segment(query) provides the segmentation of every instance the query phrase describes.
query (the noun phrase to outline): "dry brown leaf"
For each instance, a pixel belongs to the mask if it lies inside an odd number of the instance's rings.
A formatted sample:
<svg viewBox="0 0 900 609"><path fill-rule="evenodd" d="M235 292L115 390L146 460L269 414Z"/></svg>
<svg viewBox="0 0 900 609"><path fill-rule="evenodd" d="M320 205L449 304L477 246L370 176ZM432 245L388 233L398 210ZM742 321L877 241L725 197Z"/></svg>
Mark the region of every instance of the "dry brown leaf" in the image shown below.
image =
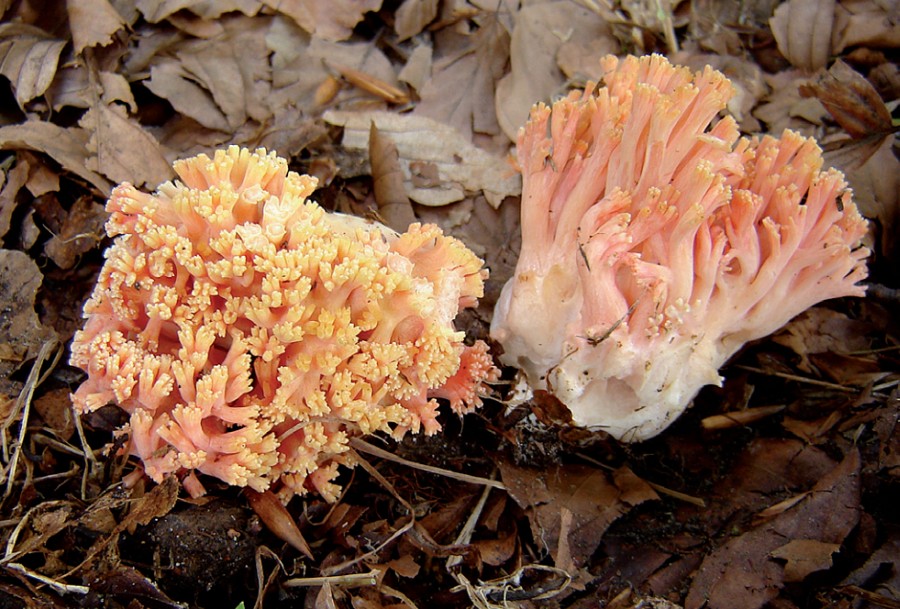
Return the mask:
<svg viewBox="0 0 900 609"><path fill-rule="evenodd" d="M108 0L66 0L66 5L75 53L80 55L85 48L105 45L111 42L113 35L124 26L125 21Z"/></svg>
<svg viewBox="0 0 900 609"><path fill-rule="evenodd" d="M59 163L62 167L89 182L106 196L111 190L111 183L88 167L89 160L86 154L88 136L82 129L61 127L54 124L30 119L23 124L0 127L0 149L27 149L45 153Z"/></svg>
<svg viewBox="0 0 900 609"><path fill-rule="evenodd" d="M19 23L8 23L0 25L0 73L9 80L18 103L23 107L29 101L45 93L52 82L57 69L60 53L67 42L52 37L39 28Z"/></svg>
<svg viewBox="0 0 900 609"><path fill-rule="evenodd" d="M94 155L87 162L88 168L104 174L114 182L129 182L137 186L146 185L153 188L174 176L171 166L162 153L159 142L137 122L129 117L121 106L100 104L88 110L78 123L91 136L85 148Z"/></svg>
<svg viewBox="0 0 900 609"><path fill-rule="evenodd" d="M809 575L814 572L827 569L832 566L832 555L840 549L840 544L822 542L814 539L795 539L772 551L769 555L774 558L786 561L784 569L784 582L801 582Z"/></svg>
<svg viewBox="0 0 900 609"><path fill-rule="evenodd" d="M0 319L0 377L5 377L22 362L35 356L40 345L46 338L56 335L51 329L42 327L34 309L35 297L43 279L41 272L29 255L19 251L0 249L0 309L4 312Z"/></svg>
<svg viewBox="0 0 900 609"><path fill-rule="evenodd" d="M195 83L191 76L178 60L171 59L164 59L151 67L150 79L145 82L146 87L156 95L169 101L173 108L178 112L193 119L205 127L221 131L229 131L229 124L227 118L212 98L207 89Z"/></svg>
<svg viewBox="0 0 900 609"><path fill-rule="evenodd" d="M137 112L138 108L130 84L122 74L106 71L100 71L98 74L100 87L102 91L100 101L106 104L111 104L115 102L122 102L127 105L131 113Z"/></svg>
<svg viewBox="0 0 900 609"><path fill-rule="evenodd" d="M893 129L891 114L881 97L869 81L844 62L839 59L826 71L822 71L812 81L802 84L799 89L801 95L805 97L815 97L819 99L838 124L854 138L858 139L874 135L892 133Z"/></svg>
<svg viewBox="0 0 900 609"><path fill-rule="evenodd" d="M507 196L518 195L521 190L520 176L513 171L505 158L493 155L473 145L455 129L427 118L386 112L348 112L332 111L325 114L324 118L326 122L344 127L343 146L352 149L367 150L370 126L373 122L379 130L389 135L397 145L408 196L422 205L438 206L463 199L467 192L483 191L488 201L495 207ZM415 185L411 165L417 162L436 167L438 179L434 186L420 187Z"/></svg>
<svg viewBox="0 0 900 609"><path fill-rule="evenodd" d="M509 57L509 35L496 17L490 14L479 29L472 35L455 37L452 49L444 50L438 49L439 56L433 62L431 77L420 91L421 101L415 109L414 114L432 118L455 128L465 136L471 138L473 132L491 135L499 134L500 130L494 105L495 90L498 80L503 76Z"/></svg>
<svg viewBox="0 0 900 609"><path fill-rule="evenodd" d="M381 7L382 0L263 0L264 4L275 11L288 16L306 31L329 41L339 41L349 38L354 28L364 17L365 13L372 11L378 11Z"/></svg>
<svg viewBox="0 0 900 609"><path fill-rule="evenodd" d="M865 217L879 220L873 228L879 237L880 251L889 259L894 259L898 246L898 225L900 225L900 162L894 152L893 138L885 138L880 147L860 166L856 166L858 159L855 155L847 158L840 154L841 150L825 153L826 162L844 171L850 186L853 190L854 200Z"/></svg>
<svg viewBox="0 0 900 609"><path fill-rule="evenodd" d="M252 508L269 529L273 533L309 558L313 558L311 551L296 522L279 499L270 491L258 492L247 487L243 490Z"/></svg>
<svg viewBox="0 0 900 609"><path fill-rule="evenodd" d="M771 91L752 112L753 116L767 124L767 131L774 134L779 134L785 129L791 129L808 136L814 135L814 125L820 125L828 112L817 98L801 98L798 87L808 78L801 70L791 69L773 74L763 75Z"/></svg>
<svg viewBox="0 0 900 609"><path fill-rule="evenodd" d="M785 567L771 557L771 553L792 540L815 540L819 542L839 545L855 526L860 514L860 455L854 448L842 462L822 478L806 496L776 517L737 537L732 538L706 557L697 572L685 602L685 609L730 609L737 606L746 609L758 609L777 596L785 581Z"/></svg>
<svg viewBox="0 0 900 609"><path fill-rule="evenodd" d="M870 347L870 342L865 335L868 330L866 324L850 318L844 314L822 307L814 307L802 313L792 320L773 337L773 341L791 349L802 358L798 368L805 372L812 372L813 368L809 360L810 354L830 352L845 354L854 351L860 351Z"/></svg>
<svg viewBox="0 0 900 609"><path fill-rule="evenodd" d="M435 19L438 13L439 0L405 0L401 6L396 10L394 28L399 41L404 41L418 34L430 23Z"/></svg>
<svg viewBox="0 0 900 609"><path fill-rule="evenodd" d="M419 91L423 88L430 77L433 60L433 52L432 47L423 44L416 47L410 55L406 63L398 75L398 79L409 84L414 90Z"/></svg>
<svg viewBox="0 0 900 609"><path fill-rule="evenodd" d="M557 52L564 42L576 40L587 40L608 35L608 25L595 13L567 0L557 0L548 2L527 5L517 12L510 45L511 72L499 81L496 91L495 106L500 127L510 140L515 141L517 131L524 123L533 104L539 101L546 101L561 90L564 83L563 75L557 66Z"/></svg>
<svg viewBox="0 0 900 609"><path fill-rule="evenodd" d="M272 114L267 104L270 77L268 55L265 39L269 24L268 19L253 19L245 17L233 17L221 22L228 31L227 35L210 40L191 40L177 47L176 58L160 57L152 62L151 77L145 84L153 93L168 100L178 112L195 120L205 127L231 133L244 125L249 117L260 122Z"/></svg>
<svg viewBox="0 0 900 609"><path fill-rule="evenodd" d="M44 160L37 155L26 151L19 152L20 159L26 160L30 168L28 179L25 185L33 197L37 198L47 193L59 191L60 185L59 174L54 170L50 168Z"/></svg>
<svg viewBox="0 0 900 609"><path fill-rule="evenodd" d="M29 163L25 160L20 158L14 167L6 172L5 175L0 174L0 210L0 240L6 235L10 227L12 215L16 208L17 204L17 195L27 181L30 169Z"/></svg>
<svg viewBox="0 0 900 609"><path fill-rule="evenodd" d="M88 197L81 197L73 204L60 229L44 246L44 252L56 265L63 269L69 269L75 266L81 255L97 246L105 234L103 228L108 216L103 206L94 202Z"/></svg>
<svg viewBox="0 0 900 609"><path fill-rule="evenodd" d="M226 13L235 12L240 12L248 16L256 15L262 7L262 3L258 0L135 0L135 5L147 21L151 23L159 23L179 11L186 10L204 19L211 20L217 19Z"/></svg>
<svg viewBox="0 0 900 609"><path fill-rule="evenodd" d="M796 67L805 70L813 71L825 66L832 51L832 34L835 16L835 0L789 0L778 6L769 22L780 52Z"/></svg>
<svg viewBox="0 0 900 609"><path fill-rule="evenodd" d="M647 500L659 498L651 488L626 468L619 469L610 476L601 470L587 466L571 465L539 470L515 466L511 462L501 461L499 465L502 479L512 497L528 514L535 540L552 555L558 568L568 569L580 567L593 554L610 524L633 507Z"/></svg>
<svg viewBox="0 0 900 609"><path fill-rule="evenodd" d="M380 132L373 122L370 129L369 144L369 155L374 195L381 218L388 226L399 232L405 232L411 224L417 221L410 202L405 192L397 148L391 139Z"/></svg>
<svg viewBox="0 0 900 609"><path fill-rule="evenodd" d="M850 47L860 46L893 49L900 48L900 5L894 0L887 0L880 2L876 0L842 0L837 6L835 16L835 36L833 52L838 53Z"/></svg>

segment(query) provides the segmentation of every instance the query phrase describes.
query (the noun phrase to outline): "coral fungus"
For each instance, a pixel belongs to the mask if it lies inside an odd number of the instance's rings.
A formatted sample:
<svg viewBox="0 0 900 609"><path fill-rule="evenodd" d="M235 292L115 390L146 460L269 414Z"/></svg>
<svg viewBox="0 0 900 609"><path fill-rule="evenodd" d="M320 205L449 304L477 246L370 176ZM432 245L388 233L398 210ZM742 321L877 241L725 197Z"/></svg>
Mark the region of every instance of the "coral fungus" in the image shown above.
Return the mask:
<svg viewBox="0 0 900 609"><path fill-rule="evenodd" d="M570 409L577 424L606 431L620 439L636 441L657 435L685 409L702 385L722 383L717 369L746 342L768 335L805 309L827 298L863 294L867 250L859 245L867 229L838 170L822 170L822 155L816 143L787 130L780 138L741 139L732 117L715 120L734 92L728 79L709 67L695 74L656 56L603 59L606 86L577 91L549 107L537 104L518 139L518 160L523 176L522 249L514 277L505 286L492 322L492 334L504 347L503 363L522 368L531 387L551 392Z"/></svg>
<svg viewBox="0 0 900 609"><path fill-rule="evenodd" d="M486 274L481 261L457 240L443 235L436 226L414 224L402 235L375 223L325 211L307 198L315 188L315 179L288 171L286 161L273 155L230 147L211 158L203 155L174 164L180 181L164 183L151 196L125 183L114 190L108 204L108 233L115 237L93 294L85 306L86 326L73 340L71 362L90 375L73 396L75 407L83 413L113 402L129 414L130 452L142 460L145 472L156 481L177 472L192 495L204 492L196 471L260 491L271 488L285 500L312 489L332 500L339 490L333 481L340 464L348 464L348 438L363 433L439 430L435 397L447 398L458 413L477 406L483 382L497 377L483 342L467 347L452 323L459 309L473 305L481 295Z"/></svg>

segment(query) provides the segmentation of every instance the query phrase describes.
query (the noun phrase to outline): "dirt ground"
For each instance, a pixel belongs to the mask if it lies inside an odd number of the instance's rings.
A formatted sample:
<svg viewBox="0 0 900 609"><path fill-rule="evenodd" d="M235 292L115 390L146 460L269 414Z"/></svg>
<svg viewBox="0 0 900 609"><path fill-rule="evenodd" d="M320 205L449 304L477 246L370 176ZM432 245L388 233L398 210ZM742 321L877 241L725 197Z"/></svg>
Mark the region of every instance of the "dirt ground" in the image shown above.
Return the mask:
<svg viewBox="0 0 900 609"><path fill-rule="evenodd" d="M212 0L198 4L168 0L0 1L0 422L0 609L88 608L520 608L851 609L900 607L900 433L900 341L897 257L897 101L900 97L900 8L879 0L638 1L486 0ZM205 496L190 498L175 475L156 485L125 452L127 415L113 404L78 418L69 397L86 375L69 364L69 347L111 241L104 231L106 200L114 184L127 181L148 191L172 177L172 161L233 144L277 150L296 171L320 178L314 199L330 210L434 222L469 245L491 270L483 300L456 320L469 340L487 340L496 359L502 348L488 336L493 306L516 265L521 185L510 163L510 149L532 103L551 100L596 78L601 55L653 52L695 69L709 63L730 77L738 94L728 109L746 134L779 133L787 127L818 138L828 163L844 170L861 211L870 220L868 295L821 303L772 336L747 345L721 369L724 385L703 388L688 411L660 436L632 445L569 425L565 408L545 391L520 404L512 400L516 370L506 367L478 410L461 418L442 403L439 435L363 436L351 441L356 467L340 470L341 495L332 503L311 492L282 506L264 495L204 476ZM462 166L462 174L447 174L446 158Z"/></svg>

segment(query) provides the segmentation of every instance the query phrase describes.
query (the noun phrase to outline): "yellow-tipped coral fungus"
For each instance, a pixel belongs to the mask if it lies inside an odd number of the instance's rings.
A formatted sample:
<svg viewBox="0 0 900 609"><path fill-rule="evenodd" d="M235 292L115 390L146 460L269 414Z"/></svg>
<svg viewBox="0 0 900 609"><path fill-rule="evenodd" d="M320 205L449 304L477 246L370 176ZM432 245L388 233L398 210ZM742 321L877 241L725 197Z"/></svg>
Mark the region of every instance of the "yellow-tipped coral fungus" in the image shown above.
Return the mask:
<svg viewBox="0 0 900 609"><path fill-rule="evenodd" d="M128 450L142 460L144 470L154 481L176 472L193 496L205 492L196 471L258 491L272 489L284 499L313 490L332 500L339 490L333 481L341 464L348 464L348 439L373 432L438 431L436 397L447 398L459 413L480 405L479 390L497 375L483 342L467 347L452 323L460 308L473 306L482 293L486 273L480 260L460 242L430 225L413 225L403 234L357 218L327 212L306 198L315 190L315 179L288 171L286 161L274 155L231 147L210 157L202 155L174 164L180 181L164 183L151 196L125 183L114 190L108 204L108 233L117 239L108 251L96 288L85 306L86 325L73 341L71 363L89 374L72 398L78 411L87 412L113 402L130 415Z"/></svg>
<svg viewBox="0 0 900 609"><path fill-rule="evenodd" d="M841 172L822 169L823 159L816 143L787 130L780 138L741 139L732 117L715 120L734 92L729 80L709 67L695 74L656 56L603 59L605 86L575 92L550 106L536 105L518 139L518 160L523 176L521 217L522 249L515 273L503 290L492 324L492 334L504 347L503 363L523 369L531 388L549 391L568 407L576 424L603 430L628 442L656 436L682 412L703 385L722 383L717 369L746 342L768 335L803 310L823 300L848 295L862 296L868 251L860 245L868 227L853 203Z"/></svg>

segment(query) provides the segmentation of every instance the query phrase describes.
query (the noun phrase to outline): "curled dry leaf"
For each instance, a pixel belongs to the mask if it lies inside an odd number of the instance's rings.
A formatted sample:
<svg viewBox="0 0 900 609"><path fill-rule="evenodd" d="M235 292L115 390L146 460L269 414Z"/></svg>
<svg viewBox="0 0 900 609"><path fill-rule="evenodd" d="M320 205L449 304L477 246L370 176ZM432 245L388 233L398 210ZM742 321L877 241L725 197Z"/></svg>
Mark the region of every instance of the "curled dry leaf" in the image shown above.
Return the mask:
<svg viewBox="0 0 900 609"><path fill-rule="evenodd" d="M779 50L796 68L812 71L825 66L832 51L831 45L835 11L835 0L789 0L778 7L769 22Z"/></svg>
<svg viewBox="0 0 900 609"><path fill-rule="evenodd" d="M434 20L438 13L438 0L405 0L401 6L397 9L394 26L399 41L404 41L418 34L430 23Z"/></svg>
<svg viewBox="0 0 900 609"><path fill-rule="evenodd" d="M800 85L799 90L802 97L817 97L839 125L856 139L872 136L890 134L893 130L891 114L881 97L868 80L844 62L839 59L826 71L820 72L812 81Z"/></svg>
<svg viewBox="0 0 900 609"><path fill-rule="evenodd" d="M404 232L416 219L409 199L406 194L403 182L403 176L400 165L398 152L396 146L390 138L381 134L373 122L370 129L369 154L374 194L380 216L388 226L399 232Z"/></svg>
<svg viewBox="0 0 900 609"><path fill-rule="evenodd" d="M466 192L483 191L485 198L496 208L505 197L518 195L521 191L521 181L504 158L489 153L475 146L455 129L428 118L384 112L365 112L331 111L323 115L326 122L344 127L343 146L352 149L367 150L369 146L369 133L372 123L381 132L390 136L397 146L408 196L418 203L430 206L439 206L464 199ZM413 182L411 166L420 163L437 169L437 182L419 187Z"/></svg>
<svg viewBox="0 0 900 609"><path fill-rule="evenodd" d="M39 28L21 23L7 23L0 25L0 73L9 80L15 94L16 101L23 107L26 103L47 91L56 73L60 54L67 42L54 38Z"/></svg>

